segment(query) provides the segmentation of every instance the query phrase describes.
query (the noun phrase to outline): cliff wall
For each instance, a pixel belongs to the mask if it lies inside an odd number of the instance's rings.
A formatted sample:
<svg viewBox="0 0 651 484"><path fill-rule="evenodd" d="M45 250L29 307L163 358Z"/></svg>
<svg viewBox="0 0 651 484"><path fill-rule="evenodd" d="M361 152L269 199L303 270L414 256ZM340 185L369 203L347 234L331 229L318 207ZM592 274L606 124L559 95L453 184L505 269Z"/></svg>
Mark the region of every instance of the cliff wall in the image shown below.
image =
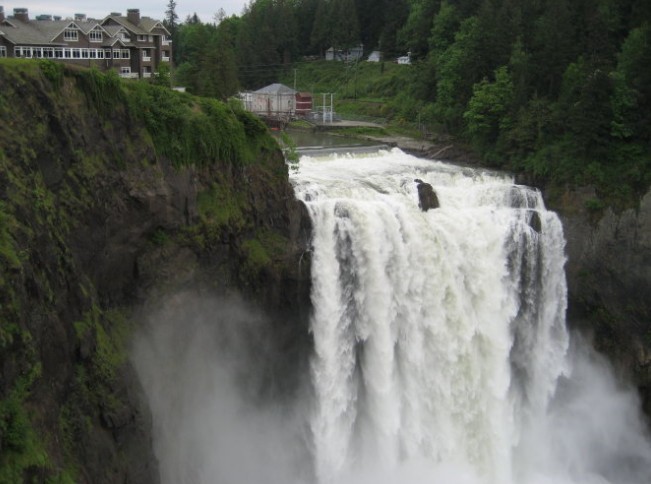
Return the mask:
<svg viewBox="0 0 651 484"><path fill-rule="evenodd" d="M295 202L282 154L259 121L235 107L140 83L127 82L92 71L73 69L47 61L20 61L8 59L0 62L0 305L0 482L157 483L157 466L152 453L149 416L138 382L127 359L130 336L138 324L133 312L181 290L240 293L271 316L277 346L298 359L308 345L298 335L310 308L295 301L309 301L309 258L303 257L309 232L303 207Z"/></svg>
<svg viewBox="0 0 651 484"><path fill-rule="evenodd" d="M594 191L588 187L580 190L567 191L554 208L558 210L563 222L567 244L568 261L566 266L569 294L568 322L590 335L597 349L608 356L625 378L631 380L639 388L646 414L651 416L651 191L641 199L638 207L616 212L609 208L597 211L591 210L590 200L594 200Z"/></svg>

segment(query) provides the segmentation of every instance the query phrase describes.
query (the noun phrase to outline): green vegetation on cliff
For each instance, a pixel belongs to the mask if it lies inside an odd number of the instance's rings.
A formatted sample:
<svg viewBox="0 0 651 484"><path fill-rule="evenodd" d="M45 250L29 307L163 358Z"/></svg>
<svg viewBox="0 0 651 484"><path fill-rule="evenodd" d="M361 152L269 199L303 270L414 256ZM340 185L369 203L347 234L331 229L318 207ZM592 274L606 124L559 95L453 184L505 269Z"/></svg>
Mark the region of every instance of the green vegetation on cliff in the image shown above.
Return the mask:
<svg viewBox="0 0 651 484"><path fill-rule="evenodd" d="M114 476L115 481L152 482L154 472L145 416L138 408L137 384L127 361L127 343L132 327L129 316L153 276L147 261L166 256L169 247L183 247L199 258L214 250L213 244L225 245L229 254L222 263L235 273L234 281L245 281L252 271L274 271L273 259L261 257L257 245L265 247L263 233L287 230L272 218L282 216L272 203L285 203L289 190L283 156L263 124L238 106L200 98L145 83L123 81L115 75L70 67L48 61L0 59L0 147L0 383L0 482L108 482L105 476ZM247 268L236 268L238 260L251 260ZM258 289L261 283L249 280L245 286Z"/></svg>

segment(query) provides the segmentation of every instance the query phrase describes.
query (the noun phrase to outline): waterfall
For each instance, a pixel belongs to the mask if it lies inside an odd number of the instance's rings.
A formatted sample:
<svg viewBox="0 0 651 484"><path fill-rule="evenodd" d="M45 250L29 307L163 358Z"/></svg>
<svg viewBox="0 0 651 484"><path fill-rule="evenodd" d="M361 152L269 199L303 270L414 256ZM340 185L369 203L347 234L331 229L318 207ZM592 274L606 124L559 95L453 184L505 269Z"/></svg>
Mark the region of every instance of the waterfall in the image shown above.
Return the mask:
<svg viewBox="0 0 651 484"><path fill-rule="evenodd" d="M636 393L615 378L608 364L565 326L566 296L564 242L561 224L555 214L546 210L539 191L514 184L510 176L419 159L395 150L370 153L304 156L289 174L297 197L306 203L313 222L311 360L291 359L283 338L274 338L278 325L240 298L187 289L143 310L144 330L135 340L132 357L152 411L155 454L159 460L162 484L648 484L651 480L651 448ZM420 211L416 178L434 186L441 207ZM276 387L291 373L299 376L296 391L281 395L263 389Z"/></svg>
<svg viewBox="0 0 651 484"><path fill-rule="evenodd" d="M297 197L306 203L313 222L312 288L314 352L310 367L314 398L309 424L316 477L319 483L360 482L415 482L504 484L527 482L609 482L588 458L566 463L555 447L567 435L563 429L548 429L557 414L552 405L561 381L571 381L570 339L565 326L566 294L563 227L555 214L546 210L539 191L514 184L510 176L462 168L415 158L396 149L370 154L303 156L298 171L291 175ZM416 178L434 186L441 207L424 212L419 209ZM640 436L636 460L649 463L648 441Z"/></svg>

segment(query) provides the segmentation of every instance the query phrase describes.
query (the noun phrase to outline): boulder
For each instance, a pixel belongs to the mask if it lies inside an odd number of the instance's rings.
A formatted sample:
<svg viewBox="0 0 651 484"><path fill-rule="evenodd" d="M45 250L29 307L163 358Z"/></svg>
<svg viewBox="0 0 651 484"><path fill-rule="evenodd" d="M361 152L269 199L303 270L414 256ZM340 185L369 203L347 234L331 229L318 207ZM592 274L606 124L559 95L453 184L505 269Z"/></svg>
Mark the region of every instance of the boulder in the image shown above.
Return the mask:
<svg viewBox="0 0 651 484"><path fill-rule="evenodd" d="M419 202L419 206L422 211L427 211L430 209L434 209L440 206L438 198L436 193L433 188L430 184L426 183L419 179L416 179L415 182L418 183L417 189L418 189Z"/></svg>

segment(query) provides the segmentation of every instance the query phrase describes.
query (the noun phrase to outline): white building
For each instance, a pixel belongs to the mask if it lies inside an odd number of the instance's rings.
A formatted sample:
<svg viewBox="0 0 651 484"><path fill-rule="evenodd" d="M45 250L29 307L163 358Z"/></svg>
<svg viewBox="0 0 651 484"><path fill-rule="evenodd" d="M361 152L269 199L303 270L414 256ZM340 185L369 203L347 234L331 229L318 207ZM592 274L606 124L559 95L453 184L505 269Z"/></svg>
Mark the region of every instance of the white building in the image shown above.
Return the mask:
<svg viewBox="0 0 651 484"><path fill-rule="evenodd" d="M411 54L409 51L408 54L405 56L398 57L396 60L398 64L407 65L411 64L411 60L410 56Z"/></svg>
<svg viewBox="0 0 651 484"><path fill-rule="evenodd" d="M367 60L369 62L380 62L382 56L380 51L374 50L376 51L372 51Z"/></svg>
<svg viewBox="0 0 651 484"><path fill-rule="evenodd" d="M275 117L287 117L294 116L296 112L296 97L297 91L285 85L279 83L275 83L253 92L244 93L242 97L245 109L260 116Z"/></svg>
<svg viewBox="0 0 651 484"><path fill-rule="evenodd" d="M330 61L334 60L339 61L349 62L356 61L362 59L363 55L363 43L358 45L347 49L336 49L332 47L327 50L325 56L325 60Z"/></svg>

